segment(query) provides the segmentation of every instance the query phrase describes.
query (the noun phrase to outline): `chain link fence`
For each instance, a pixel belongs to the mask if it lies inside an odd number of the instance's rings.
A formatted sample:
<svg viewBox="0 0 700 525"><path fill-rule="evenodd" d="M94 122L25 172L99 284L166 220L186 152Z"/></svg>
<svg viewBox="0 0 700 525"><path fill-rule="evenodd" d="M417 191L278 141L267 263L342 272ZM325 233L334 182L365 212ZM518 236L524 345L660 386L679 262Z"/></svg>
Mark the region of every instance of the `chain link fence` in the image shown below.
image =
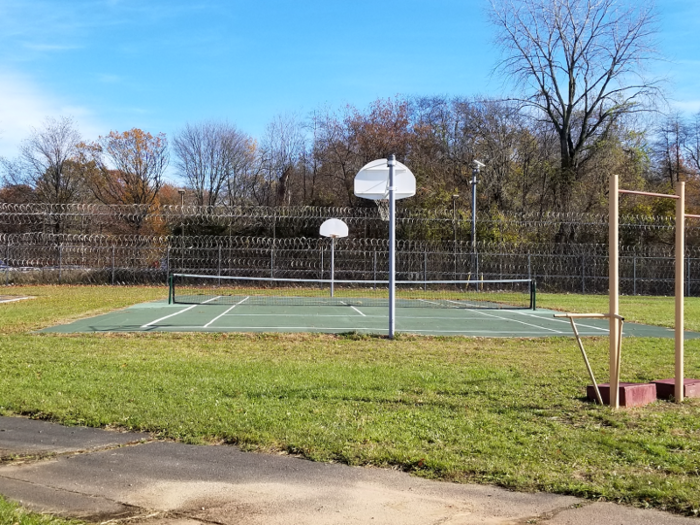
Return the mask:
<svg viewBox="0 0 700 525"><path fill-rule="evenodd" d="M169 236L156 237L136 236L121 237L39 234L0 234L0 282L6 285L29 283L120 284L165 283L170 272L230 276L301 278L330 278L330 240L322 238L296 238L276 239L255 237ZM608 246L596 244L570 244L565 246L477 243L476 250L467 242L399 241L396 246L397 278L402 280L503 279L535 278L541 291L584 293L608 293ZM674 255L671 248L657 247L623 247L620 258L621 292L625 294L674 295ZM388 243L385 239L336 239L335 258L335 278L356 280L388 278ZM690 296L700 295L700 250L689 248L686 254L686 293Z"/></svg>
<svg viewBox="0 0 700 525"><path fill-rule="evenodd" d="M170 272L231 276L305 278L329 278L331 240L318 237L318 226L329 217L342 218L350 227L351 237L336 240L335 265L337 279L388 279L387 227L374 208L245 207L233 208L108 206L88 205L26 205L0 204L0 284L47 283L114 284L165 284ZM483 218L479 224L479 237L485 239L474 246L469 242L470 220L453 210L402 210L397 218L396 271L400 280L504 279L535 278L541 291L607 294L608 278L607 216L594 215L554 215ZM620 256L621 294L674 295L673 218L623 217L620 228L621 248ZM689 220L687 231L686 270L686 295L700 296L700 249L693 244L700 228Z"/></svg>

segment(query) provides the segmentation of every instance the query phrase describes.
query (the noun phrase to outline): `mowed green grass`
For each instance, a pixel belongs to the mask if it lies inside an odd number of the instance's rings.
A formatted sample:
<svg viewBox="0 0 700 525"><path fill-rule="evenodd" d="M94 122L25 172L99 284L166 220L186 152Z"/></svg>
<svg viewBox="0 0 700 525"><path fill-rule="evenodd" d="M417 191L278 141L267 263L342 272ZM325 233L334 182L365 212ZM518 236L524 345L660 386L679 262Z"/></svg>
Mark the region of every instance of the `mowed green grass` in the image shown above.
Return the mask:
<svg viewBox="0 0 700 525"><path fill-rule="evenodd" d="M620 314L625 317L625 321L658 326L673 327L675 322L675 301L674 297L620 296ZM607 313L609 309L608 295L545 294L537 294L537 307L580 313ZM684 326L686 330L700 332L700 297L685 298L684 305Z"/></svg>
<svg viewBox="0 0 700 525"><path fill-rule="evenodd" d="M288 452L316 460L399 468L422 476L450 481L490 483L522 491L546 491L659 508L692 515L700 510L700 400L688 400L681 405L662 401L643 408L612 410L585 401L586 371L573 338L499 340L400 336L394 341L376 337L311 334L32 334L31 330L147 300L164 298L165 288L67 287L0 288L0 293L27 294L37 298L0 306L0 413L32 415L64 423L130 428L192 443L232 443L249 450ZM673 340L626 338L623 344L622 380L638 382L673 376ZM628 321L654 319L656 325L673 325L673 298L623 298L621 311ZM607 298L540 294L539 305L569 311L598 312L607 310ZM607 338L585 339L591 362L599 378L607 377ZM686 341L686 376L700 377L700 341ZM700 306L694 298L686 301L689 318Z"/></svg>
<svg viewBox="0 0 700 525"><path fill-rule="evenodd" d="M41 514L30 512L22 508L17 504L7 501L0 496L0 525L82 525L84 522L77 520L72 520L60 518L49 515Z"/></svg>

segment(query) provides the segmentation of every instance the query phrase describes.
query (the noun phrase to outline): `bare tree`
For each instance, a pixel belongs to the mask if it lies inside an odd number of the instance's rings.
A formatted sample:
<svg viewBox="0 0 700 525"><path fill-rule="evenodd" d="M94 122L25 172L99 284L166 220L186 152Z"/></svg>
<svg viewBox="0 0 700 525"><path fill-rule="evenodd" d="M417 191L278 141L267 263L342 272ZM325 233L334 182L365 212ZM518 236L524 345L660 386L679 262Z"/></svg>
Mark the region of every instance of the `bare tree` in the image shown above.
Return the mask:
<svg viewBox="0 0 700 525"><path fill-rule="evenodd" d="M237 202L245 186L243 179L254 162L255 145L252 139L228 123L211 121L193 125L187 124L174 140L174 150L177 157L177 168L192 189L199 205L216 206L225 196L230 204Z"/></svg>
<svg viewBox="0 0 700 525"><path fill-rule="evenodd" d="M684 180L687 170L685 166L684 152L686 152L687 140L689 135L689 131L683 118L679 113L674 113L666 116L656 130L656 139L653 145L653 154L655 158L659 172L660 178L667 181L672 185L680 180Z"/></svg>
<svg viewBox="0 0 700 525"><path fill-rule="evenodd" d="M34 201L55 204L75 203L83 187L80 171L76 166L77 146L81 139L72 119L68 117L63 117L58 120L51 118L46 119L43 129L34 129L30 137L22 143L19 158L14 161L2 160L4 185L25 185L32 188Z"/></svg>
<svg viewBox="0 0 700 525"><path fill-rule="evenodd" d="M318 182L314 181L314 196L315 202L327 205L344 206L351 205L356 199L353 192L353 184L354 176L363 164L359 158L353 144L350 130L348 124L350 108L346 106L344 114L335 114L327 109L315 113L312 117L312 131L313 143L310 148L315 170L318 174Z"/></svg>
<svg viewBox="0 0 700 525"><path fill-rule="evenodd" d="M522 89L521 103L540 112L555 129L558 136L561 161L559 202L566 207L570 196L571 185L579 175L597 141L602 139L620 116L641 110L650 99L659 94L658 82L644 77L644 65L655 57L651 44L655 29L654 13L650 6L637 3L625 5L622 0L491 0L491 18L498 31L498 42L504 53L504 59L500 66Z"/></svg>
<svg viewBox="0 0 700 525"><path fill-rule="evenodd" d="M700 111L691 120L687 127L687 138L685 147L685 151L688 159L688 163L697 176L700 176Z"/></svg>
<svg viewBox="0 0 700 525"><path fill-rule="evenodd" d="M291 204L293 192L293 182L295 171L305 149L305 139L301 123L292 115L279 115L268 125L262 145L262 156L263 166L266 176L266 187L265 204L272 205L287 206Z"/></svg>

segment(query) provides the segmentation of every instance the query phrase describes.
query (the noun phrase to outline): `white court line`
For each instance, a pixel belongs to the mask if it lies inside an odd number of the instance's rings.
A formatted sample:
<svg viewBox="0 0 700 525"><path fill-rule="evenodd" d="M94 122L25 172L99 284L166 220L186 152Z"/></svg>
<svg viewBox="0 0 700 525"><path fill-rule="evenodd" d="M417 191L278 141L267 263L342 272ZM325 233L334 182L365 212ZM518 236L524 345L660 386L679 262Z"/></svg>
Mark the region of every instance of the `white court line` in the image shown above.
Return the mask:
<svg viewBox="0 0 700 525"><path fill-rule="evenodd" d="M479 314L498 319L505 321L511 321L542 330L547 330L559 334L565 333L554 329L547 328L542 326L524 322L525 321L519 321L514 319L510 319L503 317L491 314L487 314L487 313L476 310L470 310Z"/></svg>
<svg viewBox="0 0 700 525"><path fill-rule="evenodd" d="M19 298L14 298L0 301L0 303L7 303L14 302L18 301L31 299L33 297L17 297Z"/></svg>
<svg viewBox="0 0 700 525"><path fill-rule="evenodd" d="M477 316L465 316L451 317L442 316L438 317L432 316L411 316L401 315L399 319L403 321L420 320L445 320L458 322L483 320L483 317ZM282 314L276 313L239 313L235 316L239 318L244 317L267 318L272 317L277 318ZM388 319L388 315L373 315L365 314L358 310L359 313L368 319ZM347 318L347 315L327 314L321 315L314 315L315 318ZM288 318L298 317L303 318L309 318L309 314L291 314L285 313L283 317ZM603 330L603 329L595 327L589 327L598 330ZM576 326L586 327L586 325L578 325ZM473 313L473 310L468 311ZM515 320L513 322L519 322Z"/></svg>
<svg viewBox="0 0 700 525"><path fill-rule="evenodd" d="M301 318L310 318L310 317L323 319L328 318L348 318L348 314L340 315L319 315L297 314L254 313L253 313L236 313L234 317L240 318L244 317L265 318L278 318L282 317L287 318L292 318L296 317ZM387 319L388 315L379 316L363 314L364 317L378 319ZM407 318L410 319L421 319L419 318ZM424 318L427 319L435 319L433 318Z"/></svg>
<svg viewBox="0 0 700 525"><path fill-rule="evenodd" d="M247 297L246 297L242 300L232 306L224 312L210 321L210 322L203 326L205 328L209 327L209 326L232 310L237 306L248 300L251 297L249 296Z"/></svg>
<svg viewBox="0 0 700 525"><path fill-rule="evenodd" d="M223 330L240 331L251 330L255 331L276 329L275 331L283 332L291 330L306 331L339 331L344 332L357 330L375 332L387 332L388 328L372 327L311 327L305 326L264 327L258 326L217 326L213 330ZM517 336L542 336L541 330L533 331L508 331L468 330L436 330L428 329L422 330L411 329L407 330L397 330L397 332L406 333L423 333L446 334L474 334L486 337L500 337L506 334L511 334ZM184 325L175 327L166 327L174 331L187 330L202 330L202 325L188 326Z"/></svg>
<svg viewBox="0 0 700 525"><path fill-rule="evenodd" d="M365 314L355 307L353 306L350 307L362 316L364 317L368 317Z"/></svg>
<svg viewBox="0 0 700 525"><path fill-rule="evenodd" d="M182 310L153 321L141 326L142 329L147 328L160 322L171 317L178 315L192 309L193 308L197 306L196 304L188 307Z"/></svg>
<svg viewBox="0 0 700 525"><path fill-rule="evenodd" d="M175 316L183 313L190 310L198 305L198 304L194 304L182 310L153 321L141 326L141 328L147 328L160 322L164 320ZM222 296L218 296L201 303L200 304L205 304L209 302L214 301Z"/></svg>
<svg viewBox="0 0 700 525"><path fill-rule="evenodd" d="M440 303L423 299L418 299L418 301L439 306L440 306Z"/></svg>
<svg viewBox="0 0 700 525"><path fill-rule="evenodd" d="M537 315L529 313L515 311L513 312L521 315L525 315L536 318L541 319L547 319L548 321L552 321L556 322L565 323L570 326L570 321L565 320L556 318L553 317L553 313L551 319L541 315ZM598 327L590 325L577 323L577 327L589 328L595 330L606 332L606 334L610 329Z"/></svg>

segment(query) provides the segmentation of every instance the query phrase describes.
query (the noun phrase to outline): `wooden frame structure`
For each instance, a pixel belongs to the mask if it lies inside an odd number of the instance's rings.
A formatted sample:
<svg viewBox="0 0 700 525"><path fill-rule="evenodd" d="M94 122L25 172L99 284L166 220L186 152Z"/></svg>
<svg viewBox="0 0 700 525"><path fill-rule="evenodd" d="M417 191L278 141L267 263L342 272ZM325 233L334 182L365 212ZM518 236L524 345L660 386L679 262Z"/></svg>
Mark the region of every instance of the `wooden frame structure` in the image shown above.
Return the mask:
<svg viewBox="0 0 700 525"><path fill-rule="evenodd" d="M615 174L610 178L609 201L609 294L610 344L609 358L610 366L610 408L619 408L619 374L621 329L616 320L619 316L619 195L626 194L675 199L676 203L675 264L675 381L674 397L676 402L682 402L684 397L684 290L685 226L685 218L700 218L700 215L685 214L685 182L677 182L674 195L619 189L619 177Z"/></svg>

